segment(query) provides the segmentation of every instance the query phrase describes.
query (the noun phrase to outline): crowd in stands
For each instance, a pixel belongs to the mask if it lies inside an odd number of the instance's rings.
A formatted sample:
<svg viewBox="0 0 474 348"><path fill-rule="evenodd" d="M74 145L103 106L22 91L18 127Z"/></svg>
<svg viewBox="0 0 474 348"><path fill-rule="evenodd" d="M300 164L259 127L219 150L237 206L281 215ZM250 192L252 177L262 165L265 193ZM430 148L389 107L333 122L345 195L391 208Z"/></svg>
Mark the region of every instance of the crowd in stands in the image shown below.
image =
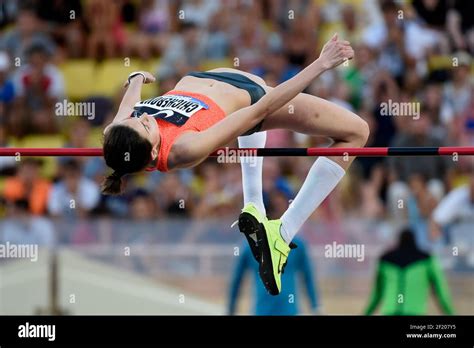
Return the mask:
<svg viewBox="0 0 474 348"><path fill-rule="evenodd" d="M60 118L55 113L56 104L68 98L62 66L73 59L100 62L127 57L145 62L159 58L159 64L154 71L158 80L155 95L166 92L185 74L219 62L257 74L265 79L268 85L276 85L290 78L317 57L324 42L335 32L352 43L356 53L353 61L321 76L305 92L330 100L352 110L369 123L371 130L368 146L474 146L474 92L472 62L474 50L473 2L457 0L356 1L300 0L62 0L8 1L0 1L0 147L29 143L27 139L59 139L61 147L87 147L91 138L99 141L103 126L114 114L122 92L119 88L115 96L89 95L101 116L93 120L82 117ZM34 216L63 217L74 219L92 216L107 216L138 219L159 219L165 217L208 217L237 216L242 204L240 166L236 164L217 164L215 160L208 160L197 168L170 174L154 173L127 177L127 193L119 198L100 195L100 184L107 170L101 158L24 159L0 158L0 196L3 202L2 216L7 219L26 207ZM468 184L474 173L473 157L445 158L438 157L390 158L358 158L342 183L314 215L320 222L351 217L376 220L392 219L409 221L425 235L429 234L432 213L449 192ZM300 187L314 158L266 158L264 162L264 195L270 217L281 214ZM295 134L285 130L269 131L267 147L293 147L328 146L328 139ZM384 114L384 103L414 103L419 106L419 114L392 116ZM471 181L471 204L474 200L474 185Z"/></svg>

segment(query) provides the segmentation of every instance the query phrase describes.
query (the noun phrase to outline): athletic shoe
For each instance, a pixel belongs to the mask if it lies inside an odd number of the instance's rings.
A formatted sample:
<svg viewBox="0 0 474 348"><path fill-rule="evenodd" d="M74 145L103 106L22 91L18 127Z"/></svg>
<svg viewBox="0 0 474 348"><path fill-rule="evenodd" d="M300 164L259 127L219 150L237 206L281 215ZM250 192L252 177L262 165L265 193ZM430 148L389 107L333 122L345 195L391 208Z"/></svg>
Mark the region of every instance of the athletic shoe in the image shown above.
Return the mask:
<svg viewBox="0 0 474 348"><path fill-rule="evenodd" d="M259 263L261 259L261 251L259 247L262 241L258 239L257 230L263 230L262 222L267 221L267 217L260 213L257 207L252 203L247 203L242 210L238 220L231 225L234 226L237 222L240 232L244 234L248 242L251 249L253 256Z"/></svg>
<svg viewBox="0 0 474 348"><path fill-rule="evenodd" d="M259 274L268 292L272 295L278 295L281 291L281 276L284 271L286 265L290 250L297 247L294 243L287 244L283 238L281 237L280 230L282 224L280 219L276 220L266 220L262 222L263 228L257 229L257 240L261 241L259 244L259 248L262 256L260 261Z"/></svg>

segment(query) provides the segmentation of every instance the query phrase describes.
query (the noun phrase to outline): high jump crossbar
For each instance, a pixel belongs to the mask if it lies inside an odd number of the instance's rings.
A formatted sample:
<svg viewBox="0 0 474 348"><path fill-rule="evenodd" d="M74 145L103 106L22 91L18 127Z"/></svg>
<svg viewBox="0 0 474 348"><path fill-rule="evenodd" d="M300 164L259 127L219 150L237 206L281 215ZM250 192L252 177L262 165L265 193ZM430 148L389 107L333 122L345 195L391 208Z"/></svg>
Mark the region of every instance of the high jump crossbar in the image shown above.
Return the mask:
<svg viewBox="0 0 474 348"><path fill-rule="evenodd" d="M310 156L347 156L370 157L405 156L467 156L474 155L474 147L377 147L355 148L226 148L219 148L219 149L210 154L210 157L216 157L239 156L248 157L252 156L263 157L274 157L297 156L301 157ZM103 152L101 148L26 148L4 147L0 149L0 156L30 156L34 157L57 156L84 156L91 157L102 156Z"/></svg>

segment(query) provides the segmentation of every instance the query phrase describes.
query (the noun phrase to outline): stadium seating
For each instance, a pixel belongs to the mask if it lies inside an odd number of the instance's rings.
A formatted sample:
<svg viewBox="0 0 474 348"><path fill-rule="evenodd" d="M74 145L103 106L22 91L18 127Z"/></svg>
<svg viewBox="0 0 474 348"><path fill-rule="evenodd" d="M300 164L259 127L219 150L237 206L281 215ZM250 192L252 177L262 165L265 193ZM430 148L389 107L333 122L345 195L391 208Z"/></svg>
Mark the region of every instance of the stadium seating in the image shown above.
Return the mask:
<svg viewBox="0 0 474 348"><path fill-rule="evenodd" d="M144 70L154 72L159 64L159 60L142 61L134 58L125 58L123 59L111 59L100 62L96 62L87 59L75 60L71 60L62 64L60 69L64 76L67 97L71 100L82 100L91 96L103 96L113 98L120 89L127 75L136 70ZM156 89L150 88L144 88L143 93L144 98L150 97L156 94Z"/></svg>

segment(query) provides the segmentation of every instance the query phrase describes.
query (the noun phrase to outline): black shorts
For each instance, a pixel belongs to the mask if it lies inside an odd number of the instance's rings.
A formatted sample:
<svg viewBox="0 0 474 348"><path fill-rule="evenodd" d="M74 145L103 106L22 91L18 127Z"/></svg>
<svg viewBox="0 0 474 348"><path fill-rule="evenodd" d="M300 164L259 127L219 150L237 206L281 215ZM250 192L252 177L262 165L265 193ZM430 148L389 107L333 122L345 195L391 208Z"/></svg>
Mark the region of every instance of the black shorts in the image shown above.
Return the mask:
<svg viewBox="0 0 474 348"><path fill-rule="evenodd" d="M263 97L266 93L264 88L257 83L245 76L237 73L225 72L191 72L187 75L195 77L213 79L219 81L227 83L237 88L246 90L248 92L251 99L251 105L255 103ZM263 123L263 119L261 122L251 129L246 132L242 134L242 136L249 135L260 131Z"/></svg>

